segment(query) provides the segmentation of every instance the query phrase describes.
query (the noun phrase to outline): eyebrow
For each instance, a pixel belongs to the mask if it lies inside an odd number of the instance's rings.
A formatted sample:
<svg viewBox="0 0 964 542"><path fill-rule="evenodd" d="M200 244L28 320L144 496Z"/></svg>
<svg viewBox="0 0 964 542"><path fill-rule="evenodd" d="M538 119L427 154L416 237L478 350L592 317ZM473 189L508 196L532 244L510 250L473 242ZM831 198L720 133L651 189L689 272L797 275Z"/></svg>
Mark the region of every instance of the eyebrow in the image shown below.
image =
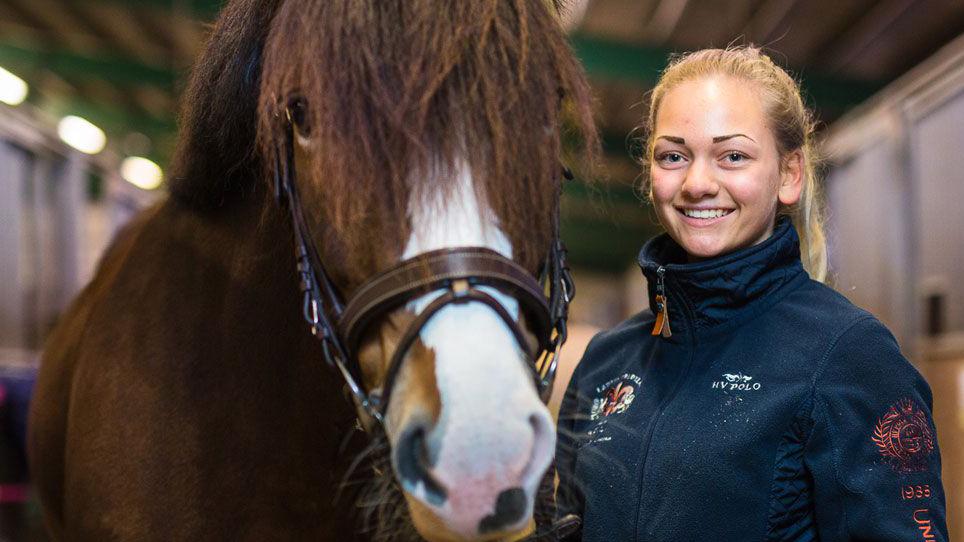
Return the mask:
<svg viewBox="0 0 964 542"><path fill-rule="evenodd" d="M751 140L755 142L756 141L746 135L741 133L733 134L717 136L712 139L713 143L716 143L737 137L744 137ZM685 143L685 139L681 137L672 136L666 135L662 135L656 139L665 139L673 143L684 145Z"/></svg>
<svg viewBox="0 0 964 542"><path fill-rule="evenodd" d="M736 133L738 134L733 134L721 136L713 137L713 143L716 143L737 137L744 137L751 140L755 142L756 141L746 135L741 133Z"/></svg>

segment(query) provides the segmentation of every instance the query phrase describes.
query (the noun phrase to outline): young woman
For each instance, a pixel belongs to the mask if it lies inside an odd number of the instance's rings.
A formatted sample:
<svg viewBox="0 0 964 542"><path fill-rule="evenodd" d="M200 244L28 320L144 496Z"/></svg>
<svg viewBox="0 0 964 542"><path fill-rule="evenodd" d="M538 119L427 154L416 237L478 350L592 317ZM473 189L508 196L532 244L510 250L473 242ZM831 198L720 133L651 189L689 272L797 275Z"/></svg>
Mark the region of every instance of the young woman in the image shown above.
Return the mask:
<svg viewBox="0 0 964 542"><path fill-rule="evenodd" d="M892 335L879 321L824 285L826 258L815 180L812 123L794 80L755 47L694 52L671 63L652 93L647 146L648 192L666 233L645 244L638 259L649 286L650 309L595 337L573 376L561 409L557 455L559 515L581 515L584 540L654 541L837 540L946 540L945 509L936 434L931 418L932 394L923 378L902 355Z"/></svg>

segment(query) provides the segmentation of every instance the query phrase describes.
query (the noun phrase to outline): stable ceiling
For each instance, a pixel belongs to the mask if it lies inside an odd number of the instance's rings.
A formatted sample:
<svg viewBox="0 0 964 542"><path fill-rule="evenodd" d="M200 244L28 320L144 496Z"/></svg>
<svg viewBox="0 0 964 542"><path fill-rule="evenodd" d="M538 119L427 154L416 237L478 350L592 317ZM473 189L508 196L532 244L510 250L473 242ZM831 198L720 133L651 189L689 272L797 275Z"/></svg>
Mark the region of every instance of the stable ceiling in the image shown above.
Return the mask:
<svg viewBox="0 0 964 542"><path fill-rule="evenodd" d="M599 269L622 269L628 266L638 245L655 230L653 217L632 190L639 170L628 157L627 136L640 121L642 99L673 52L745 42L769 45L777 61L790 68L802 81L809 101L823 123L830 123L964 31L964 2L958 0L592 0L585 18L570 39L591 78L599 99L599 122L605 138L605 178L592 188L576 183L566 188L564 231L576 263ZM122 152L151 155L163 163L173 147L177 95L221 2L211 0L0 0L0 64L30 82L32 103L51 114L79 114L103 126Z"/></svg>

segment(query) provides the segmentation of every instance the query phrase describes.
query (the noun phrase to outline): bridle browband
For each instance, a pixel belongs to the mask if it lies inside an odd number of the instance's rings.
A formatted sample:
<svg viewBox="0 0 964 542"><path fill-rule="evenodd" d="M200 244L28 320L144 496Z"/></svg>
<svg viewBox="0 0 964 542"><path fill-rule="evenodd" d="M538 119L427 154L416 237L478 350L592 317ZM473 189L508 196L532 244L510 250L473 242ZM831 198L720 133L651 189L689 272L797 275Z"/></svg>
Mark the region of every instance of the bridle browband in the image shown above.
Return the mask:
<svg viewBox="0 0 964 542"><path fill-rule="evenodd" d="M547 402L551 394L560 349L567 338L568 306L575 293L559 225L561 185L556 195L556 211L553 216L553 238L538 280L513 261L486 247L464 247L434 250L403 261L365 282L346 304L328 275L311 240L312 236L299 199L294 170L294 125L290 103L284 118L285 148L276 151L274 169L274 195L279 204L289 210L295 237L295 252L303 299L303 314L313 334L321 340L326 362L340 373L358 405L369 417L383 425L394 382L406 356L422 329L435 314L448 305L480 302L491 308L509 328L521 348L531 358L528 367L542 401ZM442 291L410 324L393 353L382 388L366 391L363 386L357 352L367 329L381 318L414 298L436 291ZM515 298L535 333L537 344L531 346L520 326L500 302L479 287L489 287ZM572 179L572 174L563 167L563 178Z"/></svg>

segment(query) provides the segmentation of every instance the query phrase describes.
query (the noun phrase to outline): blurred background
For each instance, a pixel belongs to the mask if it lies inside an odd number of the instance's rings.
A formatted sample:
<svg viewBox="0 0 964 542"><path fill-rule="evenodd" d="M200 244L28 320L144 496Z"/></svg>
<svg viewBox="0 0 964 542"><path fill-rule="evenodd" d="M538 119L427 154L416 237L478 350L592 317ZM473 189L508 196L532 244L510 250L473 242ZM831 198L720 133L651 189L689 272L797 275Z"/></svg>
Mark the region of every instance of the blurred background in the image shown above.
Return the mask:
<svg viewBox="0 0 964 542"><path fill-rule="evenodd" d="M952 539L964 536L964 250L964 38L964 1L944 0L591 0L584 17L571 31L571 43L589 75L598 99L598 122L604 137L605 156L601 178L568 183L564 197L563 235L571 251L579 292L573 307L573 332L563 357L570 370L593 333L645 307L645 285L633 261L641 244L659 231L654 214L638 193L639 170L632 158L637 149L630 135L644 116L645 96L672 53L745 41L770 47L773 57L797 76L819 118L825 170L833 283L838 290L885 322L933 387ZM118 228L140 209L164 196L163 176L177 135L176 105L188 71L222 2L215 0L0 0L0 542L43 540L23 458L24 417L42 342L64 307L92 276L100 255Z"/></svg>

